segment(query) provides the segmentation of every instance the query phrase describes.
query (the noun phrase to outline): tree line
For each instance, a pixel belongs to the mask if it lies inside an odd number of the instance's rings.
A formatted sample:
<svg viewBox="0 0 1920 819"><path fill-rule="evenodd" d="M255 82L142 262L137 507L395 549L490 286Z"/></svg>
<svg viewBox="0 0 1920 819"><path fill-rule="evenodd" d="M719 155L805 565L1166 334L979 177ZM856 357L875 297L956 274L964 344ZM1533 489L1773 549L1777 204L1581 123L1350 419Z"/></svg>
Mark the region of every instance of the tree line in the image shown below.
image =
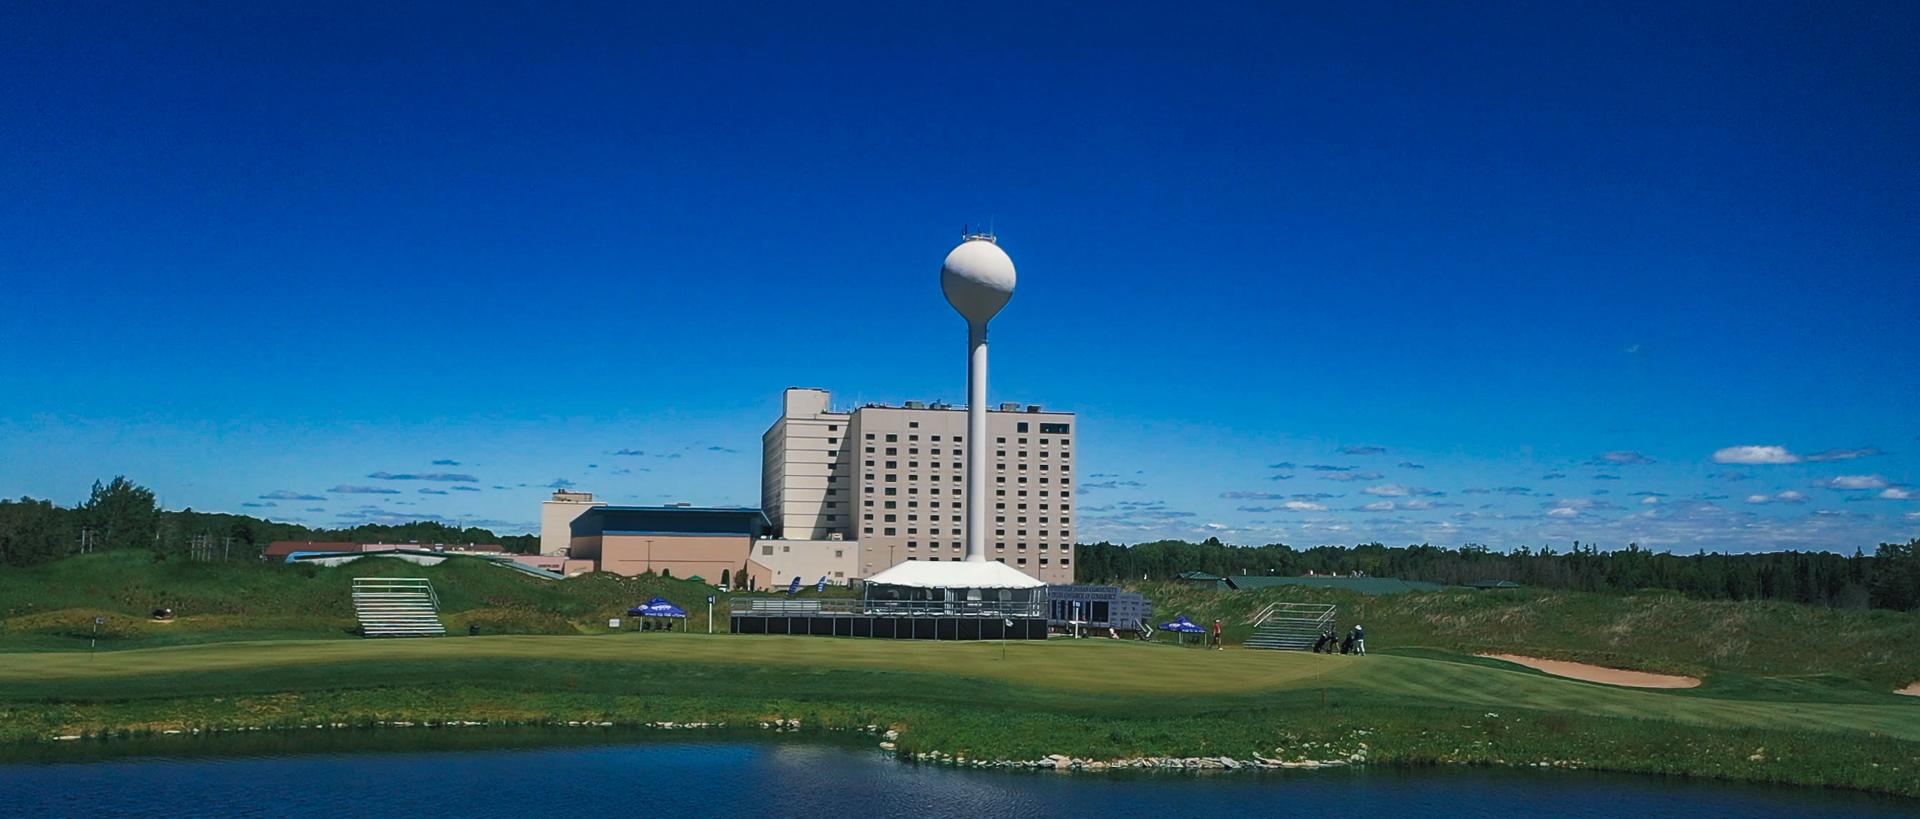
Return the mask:
<svg viewBox="0 0 1920 819"><path fill-rule="evenodd" d="M1220 575L1295 575L1362 572L1375 576L1461 585L1483 580L1507 580L1528 586L1596 592L1629 592L1647 589L1673 590L1697 599L1781 601L1828 607L1920 610L1920 541L1880 544L1873 555L1791 551L1733 554L1717 552L1686 555L1648 550L1635 545L1612 551L1576 542L1569 551L1521 548L1501 553L1473 543L1454 550L1425 544L1393 548L1379 543L1297 549L1280 543L1253 547L1231 546L1211 537L1204 542L1163 541L1126 545L1102 542L1077 546L1076 577L1083 584L1169 579L1182 572L1197 571Z"/></svg>
<svg viewBox="0 0 1920 819"><path fill-rule="evenodd" d="M176 511L161 510L152 491L121 476L105 483L95 481L87 501L75 507L63 507L49 501L24 497L17 500L0 500L0 565L24 566L42 563L81 552L136 548L222 559L255 559L275 540L295 540L438 544L499 544L511 552L538 552L537 535L499 535L480 527L461 528L430 520L394 525L367 524L348 528L325 529L271 521L238 514L200 512L189 508Z"/></svg>

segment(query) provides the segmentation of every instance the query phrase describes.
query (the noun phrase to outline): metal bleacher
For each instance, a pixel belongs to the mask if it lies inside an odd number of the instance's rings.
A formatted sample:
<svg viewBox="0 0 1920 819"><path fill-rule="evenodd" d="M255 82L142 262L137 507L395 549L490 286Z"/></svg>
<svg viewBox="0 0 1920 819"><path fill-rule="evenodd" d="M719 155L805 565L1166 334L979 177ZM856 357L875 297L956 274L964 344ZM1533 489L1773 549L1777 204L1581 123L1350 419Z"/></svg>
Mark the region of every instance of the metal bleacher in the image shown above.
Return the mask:
<svg viewBox="0 0 1920 819"><path fill-rule="evenodd" d="M1292 650L1310 650L1323 632L1333 625L1336 609L1335 605L1315 604L1272 603L1253 618L1254 632L1244 643L1249 648Z"/></svg>
<svg viewBox="0 0 1920 819"><path fill-rule="evenodd" d="M352 592L353 603L363 636L371 637L390 636L444 636L446 632L437 612L437 597L429 580L422 578L354 578Z"/></svg>

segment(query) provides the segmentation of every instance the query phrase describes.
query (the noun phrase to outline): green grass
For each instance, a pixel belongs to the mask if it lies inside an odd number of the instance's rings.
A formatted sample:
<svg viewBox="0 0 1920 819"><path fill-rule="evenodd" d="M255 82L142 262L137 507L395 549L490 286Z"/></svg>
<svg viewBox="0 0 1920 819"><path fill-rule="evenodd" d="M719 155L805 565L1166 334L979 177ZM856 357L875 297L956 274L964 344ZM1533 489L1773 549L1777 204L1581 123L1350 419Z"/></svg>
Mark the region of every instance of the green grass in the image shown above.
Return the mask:
<svg viewBox="0 0 1920 819"><path fill-rule="evenodd" d="M348 638L354 623L349 593L354 577L422 577L432 579L448 629L462 632L475 623L486 633L569 634L605 632L607 620L654 596L664 596L688 610L687 629L707 630L706 595L720 596L715 617L724 625L727 597L704 583L652 576L628 577L599 573L559 581L545 580L502 569L473 558L455 558L428 568L393 559L369 558L336 568L256 562L212 563L160 558L146 551L124 550L75 557L29 568L0 568L0 651L58 651L84 647L92 634L94 617L103 617L99 647L105 650L237 640ZM176 621L156 623L148 615L157 608L172 608ZM845 589L829 589L827 596L846 595Z"/></svg>
<svg viewBox="0 0 1920 819"><path fill-rule="evenodd" d="M783 715L828 728L884 724L903 728L902 752L938 750L980 757L1202 755L1326 758L1360 751L1374 764L1531 764L1546 760L1587 767L1845 786L1920 797L1920 701L1888 692L1920 677L1920 617L1911 614L1825 610L1781 604L1700 602L1662 594L1614 596L1532 590L1363 596L1313 588L1214 593L1172 584L1147 584L1160 618L1225 619L1230 644L1245 638L1252 614L1273 600L1337 603L1343 625L1366 624L1373 656L1364 658L1092 640L1037 643L941 643L703 634L607 634L605 620L656 594L689 608L691 632L705 632L705 585L663 578L598 575L548 582L458 558L431 568L376 558L342 567L193 563L115 551L0 574L0 743L143 730L463 719L515 724L573 720L754 722ZM452 634L476 622L485 636L419 640L365 640L349 637L351 579L375 575L431 578ZM1653 692L1572 681L1474 655L1481 651L1526 654L1704 677L1700 688ZM94 616L106 617L100 652L85 651ZM164 605L180 615L172 624L151 623L146 612Z"/></svg>
<svg viewBox="0 0 1920 819"><path fill-rule="evenodd" d="M1842 702L1776 698L1822 693L1818 683L1780 689L1741 682L1714 695L1628 689L1577 682L1436 652L1363 658L1244 650L1217 652L1099 640L998 644L873 641L826 638L631 634L600 636L507 636L426 640L290 641L197 645L107 652L0 655L0 740L33 740L61 734L196 727L465 719L510 723L587 719L623 722L729 720L737 724L790 715L815 726L893 725L906 729L903 751L935 749L981 757L1030 758L1051 752L1105 759L1148 754L1327 758L1356 752L1365 741L1370 762L1511 764L1570 759L1581 766L1839 785L1920 796L1920 701L1854 689Z"/></svg>
<svg viewBox="0 0 1920 819"><path fill-rule="evenodd" d="M1251 630L1248 620L1267 604L1276 601L1337 604L1342 629L1357 623L1366 626L1370 649L1425 647L1460 653L1508 653L1579 661L1623 668L1706 677L1721 673L1754 676L1844 676L1886 692L1920 679L1920 615L1891 611L1822 609L1786 603L1698 601L1670 593L1611 595L1532 589L1493 591L1455 590L1370 597L1343 591L1287 587L1222 593L1173 583L1150 583L1137 588L1155 602L1157 621L1185 613L1197 622L1224 619L1229 643L1241 641Z"/></svg>

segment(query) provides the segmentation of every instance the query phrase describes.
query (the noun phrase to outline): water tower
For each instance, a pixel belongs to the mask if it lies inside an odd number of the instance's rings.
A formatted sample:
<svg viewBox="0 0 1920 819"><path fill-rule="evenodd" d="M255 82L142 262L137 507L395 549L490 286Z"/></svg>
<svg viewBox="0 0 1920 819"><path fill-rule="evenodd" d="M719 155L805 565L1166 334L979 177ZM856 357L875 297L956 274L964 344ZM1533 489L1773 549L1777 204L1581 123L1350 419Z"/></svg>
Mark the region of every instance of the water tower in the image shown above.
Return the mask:
<svg viewBox="0 0 1920 819"><path fill-rule="evenodd" d="M971 562L988 561L986 545L988 510L987 384L988 380L988 323L1010 300L1017 280L1013 263L992 234L970 233L947 255L941 270L941 284L947 300L968 323L968 396L967 403L965 560Z"/></svg>

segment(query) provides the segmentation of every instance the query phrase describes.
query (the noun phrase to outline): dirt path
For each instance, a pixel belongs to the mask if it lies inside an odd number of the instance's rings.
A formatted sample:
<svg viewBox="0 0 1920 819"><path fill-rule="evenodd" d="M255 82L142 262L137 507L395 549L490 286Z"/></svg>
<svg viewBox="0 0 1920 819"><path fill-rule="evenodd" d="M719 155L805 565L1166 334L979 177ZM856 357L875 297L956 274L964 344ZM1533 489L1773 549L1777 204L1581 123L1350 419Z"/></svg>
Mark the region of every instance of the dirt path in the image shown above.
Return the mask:
<svg viewBox="0 0 1920 819"><path fill-rule="evenodd" d="M1920 681L1917 681L1903 688L1896 690L1895 694L1920 697Z"/></svg>
<svg viewBox="0 0 1920 819"><path fill-rule="evenodd" d="M1622 686L1646 688L1677 689L1698 687L1702 682L1699 678L1618 669L1567 661L1550 660L1509 654L1482 654L1478 656L1502 660L1530 667L1553 675L1586 681Z"/></svg>

